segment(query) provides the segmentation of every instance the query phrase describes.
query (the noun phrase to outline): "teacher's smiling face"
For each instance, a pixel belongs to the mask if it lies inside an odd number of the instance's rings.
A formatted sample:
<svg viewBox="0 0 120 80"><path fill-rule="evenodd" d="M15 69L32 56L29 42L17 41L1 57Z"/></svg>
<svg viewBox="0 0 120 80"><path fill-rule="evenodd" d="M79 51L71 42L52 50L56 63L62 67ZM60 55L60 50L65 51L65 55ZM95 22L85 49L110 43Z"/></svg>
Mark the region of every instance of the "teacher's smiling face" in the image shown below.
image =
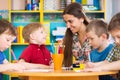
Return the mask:
<svg viewBox="0 0 120 80"><path fill-rule="evenodd" d="M67 28L69 28L73 34L74 34L81 31L82 27L81 25L83 24L83 19L81 17L80 19L74 16L69 14L65 14L64 16L63 14L63 18L66 24Z"/></svg>

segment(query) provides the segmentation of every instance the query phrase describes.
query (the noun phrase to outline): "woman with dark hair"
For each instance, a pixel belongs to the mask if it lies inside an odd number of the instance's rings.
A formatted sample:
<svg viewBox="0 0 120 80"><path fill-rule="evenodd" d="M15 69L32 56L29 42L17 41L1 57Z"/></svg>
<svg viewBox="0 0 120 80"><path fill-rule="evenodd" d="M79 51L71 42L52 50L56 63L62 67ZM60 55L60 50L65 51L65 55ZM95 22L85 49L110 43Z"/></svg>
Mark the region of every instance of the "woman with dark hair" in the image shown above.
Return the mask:
<svg viewBox="0 0 120 80"><path fill-rule="evenodd" d="M69 67L71 66L73 62L72 61L74 55L75 59L79 60L79 61L83 62L87 60L88 60L88 54L91 49L90 44L89 46L88 40L86 36L86 27L89 23L88 19L85 15L83 11L82 5L78 3L72 3L66 7L63 13L63 18L66 24L67 28L63 42L64 46L65 44L64 55L64 63L65 67Z"/></svg>

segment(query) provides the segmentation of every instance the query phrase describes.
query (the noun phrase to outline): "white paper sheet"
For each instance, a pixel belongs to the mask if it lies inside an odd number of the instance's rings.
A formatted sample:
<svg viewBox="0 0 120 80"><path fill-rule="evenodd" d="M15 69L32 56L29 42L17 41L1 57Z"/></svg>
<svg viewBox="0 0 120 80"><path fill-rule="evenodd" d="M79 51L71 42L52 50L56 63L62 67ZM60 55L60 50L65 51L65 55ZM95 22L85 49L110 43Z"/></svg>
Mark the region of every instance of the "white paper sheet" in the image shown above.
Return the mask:
<svg viewBox="0 0 120 80"><path fill-rule="evenodd" d="M31 69L27 70L24 70L24 72L49 72L53 70L50 69Z"/></svg>

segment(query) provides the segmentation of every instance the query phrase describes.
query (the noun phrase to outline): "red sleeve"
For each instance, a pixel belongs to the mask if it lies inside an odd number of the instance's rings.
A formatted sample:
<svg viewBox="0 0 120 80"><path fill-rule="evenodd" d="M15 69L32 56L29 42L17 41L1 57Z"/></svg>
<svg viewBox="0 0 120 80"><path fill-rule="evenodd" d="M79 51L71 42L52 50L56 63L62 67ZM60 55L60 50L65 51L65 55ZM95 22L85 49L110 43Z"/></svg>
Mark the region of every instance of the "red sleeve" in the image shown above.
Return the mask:
<svg viewBox="0 0 120 80"><path fill-rule="evenodd" d="M30 62L31 60L32 53L32 49L28 46L28 47L24 49L20 57L19 58L19 59L23 59L27 62Z"/></svg>

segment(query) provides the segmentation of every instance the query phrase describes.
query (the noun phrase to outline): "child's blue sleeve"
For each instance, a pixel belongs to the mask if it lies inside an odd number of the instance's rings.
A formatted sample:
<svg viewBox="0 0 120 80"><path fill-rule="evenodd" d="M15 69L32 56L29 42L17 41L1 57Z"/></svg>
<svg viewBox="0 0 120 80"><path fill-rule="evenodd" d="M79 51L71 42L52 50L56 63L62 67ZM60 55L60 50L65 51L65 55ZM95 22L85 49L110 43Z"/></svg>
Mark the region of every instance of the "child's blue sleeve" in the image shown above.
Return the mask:
<svg viewBox="0 0 120 80"><path fill-rule="evenodd" d="M0 64L3 64L3 62L6 58L3 52L0 52Z"/></svg>

